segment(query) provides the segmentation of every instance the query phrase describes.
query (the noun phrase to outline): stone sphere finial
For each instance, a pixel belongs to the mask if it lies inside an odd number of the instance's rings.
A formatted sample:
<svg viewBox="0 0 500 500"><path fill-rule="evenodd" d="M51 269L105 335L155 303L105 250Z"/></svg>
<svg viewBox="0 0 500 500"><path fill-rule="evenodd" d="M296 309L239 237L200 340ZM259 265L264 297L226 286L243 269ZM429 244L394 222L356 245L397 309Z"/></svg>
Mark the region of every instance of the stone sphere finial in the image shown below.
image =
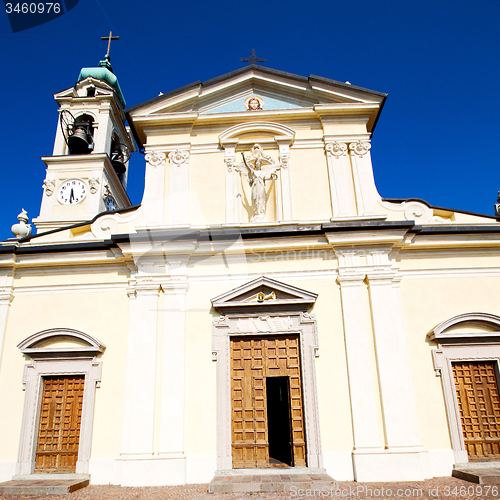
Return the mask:
<svg viewBox="0 0 500 500"><path fill-rule="evenodd" d="M30 224L27 224L28 220L29 220L27 212L23 208L22 211L17 217L19 223L15 224L10 228L12 232L16 238L22 238L27 236L31 234L32 229Z"/></svg>

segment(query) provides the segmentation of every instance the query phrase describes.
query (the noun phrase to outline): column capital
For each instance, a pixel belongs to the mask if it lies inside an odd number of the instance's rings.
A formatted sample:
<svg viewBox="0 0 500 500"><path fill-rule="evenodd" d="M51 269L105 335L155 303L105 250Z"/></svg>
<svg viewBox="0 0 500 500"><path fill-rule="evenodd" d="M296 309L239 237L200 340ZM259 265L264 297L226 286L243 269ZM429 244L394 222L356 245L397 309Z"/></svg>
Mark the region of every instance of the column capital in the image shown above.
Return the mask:
<svg viewBox="0 0 500 500"><path fill-rule="evenodd" d="M341 272L337 277L337 283L342 287L348 287L361 286L366 278L366 273L362 272Z"/></svg>
<svg viewBox="0 0 500 500"><path fill-rule="evenodd" d="M364 140L365 141L359 140L356 142L350 143L349 146L349 151L353 154L358 155L356 156L363 157L370 150L371 146L371 145L370 141Z"/></svg>
<svg viewBox="0 0 500 500"><path fill-rule="evenodd" d="M153 151L146 154L145 157L147 163L156 168L157 167L161 164L165 162L166 158L166 154L163 152Z"/></svg>
<svg viewBox="0 0 500 500"><path fill-rule="evenodd" d="M332 156L338 159L342 156L346 156L347 150L348 149L347 144L342 142L337 141L325 142L325 151L328 156Z"/></svg>

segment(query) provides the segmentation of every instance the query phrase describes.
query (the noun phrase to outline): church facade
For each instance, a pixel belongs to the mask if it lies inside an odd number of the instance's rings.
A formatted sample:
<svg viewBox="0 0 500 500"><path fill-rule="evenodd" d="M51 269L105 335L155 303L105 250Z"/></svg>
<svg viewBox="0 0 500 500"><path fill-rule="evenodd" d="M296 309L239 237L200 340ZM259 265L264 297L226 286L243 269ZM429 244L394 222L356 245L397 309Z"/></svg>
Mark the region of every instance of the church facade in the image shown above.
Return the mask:
<svg viewBox="0 0 500 500"><path fill-rule="evenodd" d="M500 305L496 297L500 267L500 227L494 217L433 207L420 200L382 200L376 189L370 154L372 136L387 95L318 76L303 77L253 65L202 83L198 82L127 109L117 80L106 60L97 68L84 68L76 85L55 95L61 113L52 157L43 157L47 170L36 234L7 240L0 247L0 393L9 410L0 412L0 480L43 474L89 474L92 483L138 486L209 482L216 473L276 467L323 469L337 480L378 481L418 480L451 474L454 464L500 460L500 401L498 385L500 354ZM143 153L147 167L142 205L132 206L126 191L129 153Z"/></svg>

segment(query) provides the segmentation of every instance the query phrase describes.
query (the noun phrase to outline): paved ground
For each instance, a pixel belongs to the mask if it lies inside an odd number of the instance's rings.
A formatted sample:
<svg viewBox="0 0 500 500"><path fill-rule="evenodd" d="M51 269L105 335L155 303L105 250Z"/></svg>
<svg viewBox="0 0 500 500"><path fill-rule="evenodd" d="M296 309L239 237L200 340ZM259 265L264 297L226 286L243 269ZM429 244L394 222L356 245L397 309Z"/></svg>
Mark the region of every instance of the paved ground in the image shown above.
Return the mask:
<svg viewBox="0 0 500 500"><path fill-rule="evenodd" d="M251 493L208 494L208 484L167 487L142 487L138 488L113 486L90 486L73 493L66 495L32 496L0 496L2 500L152 500L264 500L330 498L338 500L358 500L415 499L430 500L434 499L453 500L481 500L500 499L500 486L489 486L479 485L453 478L439 478L425 481L397 483L365 483L339 482L337 491L300 491L288 493Z"/></svg>

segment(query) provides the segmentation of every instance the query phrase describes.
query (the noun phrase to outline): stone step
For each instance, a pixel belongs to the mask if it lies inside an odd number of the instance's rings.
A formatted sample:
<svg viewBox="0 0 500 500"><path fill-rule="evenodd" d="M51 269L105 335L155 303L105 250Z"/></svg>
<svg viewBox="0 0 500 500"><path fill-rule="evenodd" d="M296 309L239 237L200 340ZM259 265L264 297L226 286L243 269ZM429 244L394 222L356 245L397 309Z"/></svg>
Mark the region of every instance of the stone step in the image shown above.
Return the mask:
<svg viewBox="0 0 500 500"><path fill-rule="evenodd" d="M314 490L318 491L317 495L321 494L326 495L326 492L332 496L337 484L328 474L287 474L284 470L283 473L266 474L224 475L216 475L209 484L209 493L240 493L271 492L290 492L296 495L307 495L306 490ZM303 489L303 493L299 492Z"/></svg>
<svg viewBox="0 0 500 500"><path fill-rule="evenodd" d="M453 468L452 476L460 479L468 481L473 483L489 485L500 484L500 468L472 468L469 467L465 468Z"/></svg>
<svg viewBox="0 0 500 500"><path fill-rule="evenodd" d="M6 482L0 483L0 495L61 495L70 493L89 485L89 478L82 478L64 479L60 478L48 479L28 478L30 479L15 479Z"/></svg>

